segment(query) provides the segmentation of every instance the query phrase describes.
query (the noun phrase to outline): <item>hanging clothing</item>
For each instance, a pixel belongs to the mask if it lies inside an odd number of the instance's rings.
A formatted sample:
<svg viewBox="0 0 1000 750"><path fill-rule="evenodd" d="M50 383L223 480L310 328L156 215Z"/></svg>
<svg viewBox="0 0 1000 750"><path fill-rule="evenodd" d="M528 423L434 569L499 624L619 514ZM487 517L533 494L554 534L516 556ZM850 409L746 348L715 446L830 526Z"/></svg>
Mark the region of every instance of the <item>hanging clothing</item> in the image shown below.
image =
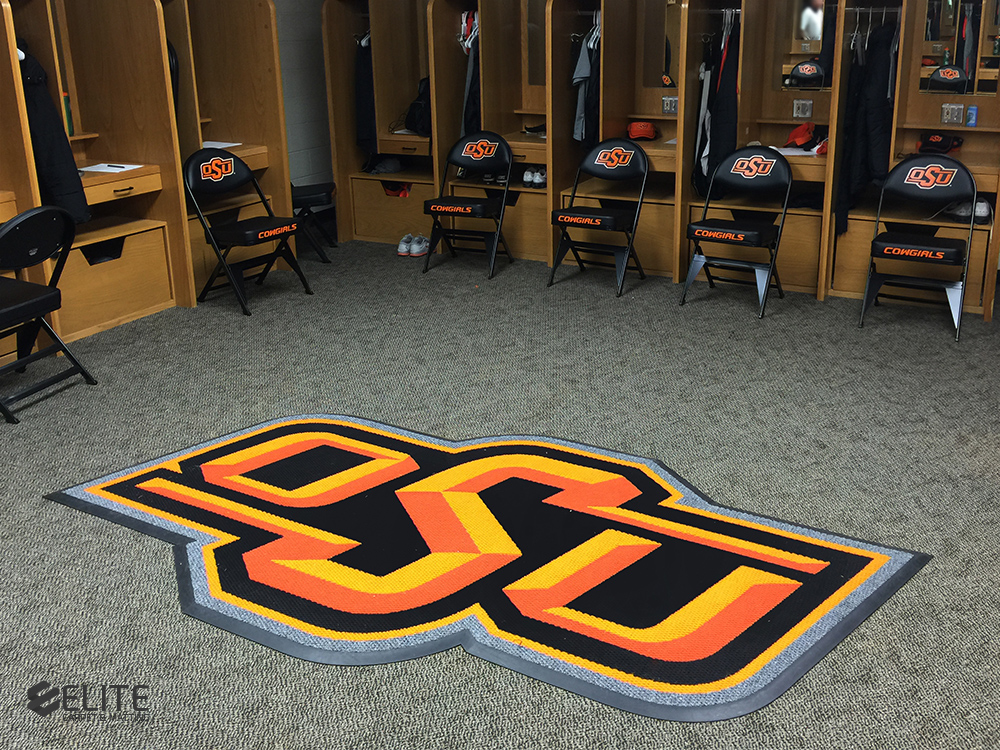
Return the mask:
<svg viewBox="0 0 1000 750"><path fill-rule="evenodd" d="M572 79L572 85L577 88L577 104L575 112L573 135L574 139L589 147L595 145L599 141L600 123L600 47L601 31L599 14L595 14L595 26L586 34L580 42L574 42L572 56L577 60Z"/></svg>
<svg viewBox="0 0 1000 750"><path fill-rule="evenodd" d="M838 236L848 230L849 211L856 205L873 181L880 186L888 172L891 155L892 125L894 105L894 94L896 26L887 24L873 30L868 40L867 58L862 62L855 58L849 71L842 141L844 152L841 164L836 209L836 229Z"/></svg>
<svg viewBox="0 0 1000 750"><path fill-rule="evenodd" d="M372 52L369 42L370 38L367 36L357 44L355 92L356 96L356 116L357 144L365 154L370 155L378 153L378 137L376 119Z"/></svg>
<svg viewBox="0 0 1000 750"><path fill-rule="evenodd" d="M473 44L469 54L463 111L463 119L462 136L481 131L481 92L479 43L477 39Z"/></svg>
<svg viewBox="0 0 1000 750"><path fill-rule="evenodd" d="M586 84L589 80L591 72L591 60L585 39L579 46L576 66L573 73L572 84L577 90L577 103L575 111L573 138L582 142L586 136Z"/></svg>
<svg viewBox="0 0 1000 750"><path fill-rule="evenodd" d="M737 149L738 99L738 64L740 52L741 25L735 20L728 34L724 34L720 42L706 50L706 61L703 65L703 84L698 134L696 140L696 164L692 174L692 182L697 192L703 196L707 194L712 175L722 160Z"/></svg>
<svg viewBox="0 0 1000 750"><path fill-rule="evenodd" d="M47 87L47 74L39 62L31 54L26 54L20 64L30 136L32 144L42 203L63 208L69 212L77 224L91 220L91 214L60 111L52 100Z"/></svg>

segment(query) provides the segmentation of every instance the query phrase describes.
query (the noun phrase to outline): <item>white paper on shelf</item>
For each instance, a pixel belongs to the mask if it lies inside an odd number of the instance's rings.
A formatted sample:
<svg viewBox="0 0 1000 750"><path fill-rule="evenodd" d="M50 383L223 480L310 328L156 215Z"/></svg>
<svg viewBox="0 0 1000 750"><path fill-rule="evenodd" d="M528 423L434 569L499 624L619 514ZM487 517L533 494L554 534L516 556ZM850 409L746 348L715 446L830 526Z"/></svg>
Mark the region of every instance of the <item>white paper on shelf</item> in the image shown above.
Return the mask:
<svg viewBox="0 0 1000 750"><path fill-rule="evenodd" d="M785 156L819 156L815 152L796 147L776 147L772 146L770 148Z"/></svg>
<svg viewBox="0 0 1000 750"><path fill-rule="evenodd" d="M242 145L241 142L208 141L203 141L203 148L227 148Z"/></svg>
<svg viewBox="0 0 1000 750"><path fill-rule="evenodd" d="M678 139L674 138L667 141L666 142L667 145L677 145Z"/></svg>
<svg viewBox="0 0 1000 750"><path fill-rule="evenodd" d="M399 130L394 131L394 134L403 135L419 135L415 131L408 129L404 128Z"/></svg>
<svg viewBox="0 0 1000 750"><path fill-rule="evenodd" d="M101 163L99 164L83 167L78 171L87 172L114 173L119 173L140 168L144 165L138 164L123 164Z"/></svg>

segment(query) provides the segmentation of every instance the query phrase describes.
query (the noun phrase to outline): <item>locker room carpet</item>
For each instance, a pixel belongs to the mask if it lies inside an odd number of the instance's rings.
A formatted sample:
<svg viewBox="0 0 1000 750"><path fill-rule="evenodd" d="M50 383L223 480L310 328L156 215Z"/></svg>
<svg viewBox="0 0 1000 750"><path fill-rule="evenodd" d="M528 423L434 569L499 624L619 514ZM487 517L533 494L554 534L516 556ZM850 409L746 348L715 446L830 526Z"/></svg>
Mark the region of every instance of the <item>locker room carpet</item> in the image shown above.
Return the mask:
<svg viewBox="0 0 1000 750"><path fill-rule="evenodd" d="M318 747L703 748L991 748L1000 744L997 630L1000 625L997 517L1000 498L1000 411L995 387L1000 338L996 326L967 315L961 345L953 344L945 311L881 306L858 331L856 300L772 299L765 321L755 319L753 292L741 287L694 288L684 309L676 305L680 289L665 279L627 280L626 297L615 299L610 272L560 272L561 283L546 291L544 266L519 261L487 283L481 255L441 263L426 276L387 246L348 242L326 267L304 258L317 295L304 296L291 273L278 273L252 295L253 318L242 317L230 296L217 296L196 310L174 309L80 342L75 347L101 385L74 385L20 412L22 425L0 427L7 468L1 476L6 605L1 611L7 748L313 748ZM456 440L507 433L547 435L661 460L724 505L934 555L931 563L776 702L748 716L714 724L678 724L626 714L453 649L415 661L372 667L333 667L293 659L179 613L171 548L159 541L43 499L43 495L253 424L302 412L350 414ZM141 683L150 685L150 721L140 725L67 722L27 711L25 690L43 678L55 685Z"/></svg>

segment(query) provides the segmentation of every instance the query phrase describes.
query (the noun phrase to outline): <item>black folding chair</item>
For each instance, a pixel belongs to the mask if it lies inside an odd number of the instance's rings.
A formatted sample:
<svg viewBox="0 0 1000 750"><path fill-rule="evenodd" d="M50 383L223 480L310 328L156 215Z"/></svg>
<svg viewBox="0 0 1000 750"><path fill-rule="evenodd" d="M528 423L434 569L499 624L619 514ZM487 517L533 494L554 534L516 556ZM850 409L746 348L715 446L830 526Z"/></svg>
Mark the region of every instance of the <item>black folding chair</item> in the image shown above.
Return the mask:
<svg viewBox="0 0 1000 750"><path fill-rule="evenodd" d="M694 251L680 302L684 305L689 288L703 269L711 289L719 281L757 286L759 306L759 318L763 318L772 279L780 298L784 297L776 266L776 262L787 211L792 181L791 169L786 159L775 150L763 147L748 147L736 151L721 162L713 174L701 219L688 225L687 236L694 244ZM704 255L702 242L715 243L768 250L769 258L765 261ZM766 211L727 207L733 216L732 220L707 218L715 195L724 195L726 199L739 201L749 195L748 206L772 205L778 210ZM712 275L710 268L754 273L756 280Z"/></svg>
<svg viewBox="0 0 1000 750"><path fill-rule="evenodd" d="M293 213L299 221L299 229L301 233L313 248L323 263L331 263L330 259L325 251L324 246L337 247L337 242L329 233L315 214L311 209L332 205L336 188L334 182L303 185L292 185L291 190Z"/></svg>
<svg viewBox="0 0 1000 750"><path fill-rule="evenodd" d="M960 67L951 65L939 67L932 72L928 80L927 89L931 91L938 91L948 93L967 94L970 81L964 70Z"/></svg>
<svg viewBox="0 0 1000 750"><path fill-rule="evenodd" d="M218 262L198 298L199 302L204 301L209 292L231 285L244 314L249 316L244 271L264 267L254 278L261 285L278 258L284 260L297 275L308 295L313 293L288 244L288 237L295 233L299 222L294 218L276 217L252 171L239 157L222 149L206 148L193 153L187 160L184 167L185 187L205 232L206 238L218 257ZM198 200L218 196L238 190L248 184L252 185L267 215L214 225L206 218ZM231 263L227 260L232 248L257 246L277 240L276 248L268 253ZM219 275L225 275L226 280L216 285Z"/></svg>
<svg viewBox="0 0 1000 750"><path fill-rule="evenodd" d="M866 312L877 300L884 285L913 289L928 289L944 291L956 331L955 340L959 341L970 250L975 222L977 187L973 175L960 161L944 155L918 154L906 158L890 171L882 187L871 248L871 257L859 325L863 326ZM925 223L929 212L942 209L951 203L969 201L971 207L967 239L936 237L940 226ZM878 272L876 265L877 260L892 260L961 268L960 279L950 280ZM910 299L896 295L881 295L889 298ZM923 218L925 222L914 222L913 218ZM914 216L914 208L919 209L919 217ZM896 218L885 218L886 211ZM883 223L886 230L879 232Z"/></svg>
<svg viewBox="0 0 1000 750"><path fill-rule="evenodd" d="M648 159L642 148L634 141L623 139L609 139L600 143L584 157L578 168L568 207L552 212L552 224L562 229L548 285L553 286L556 272L568 252L572 252L581 272L586 271L586 265L615 268L617 276L617 297L622 295L626 273L632 260L642 280L645 275L634 247L634 241L643 202L648 173ZM639 182L638 199L601 198L599 207L574 205L582 173L601 180ZM569 227L624 233L626 240L625 245L577 241L570 238ZM579 251L604 256L614 256L614 263L582 259Z"/></svg>
<svg viewBox="0 0 1000 750"><path fill-rule="evenodd" d="M498 248L501 243L510 262L514 261L502 232L502 225L508 198L513 159L510 147L500 135L490 131L482 131L463 137L453 146L447 157L438 197L424 202L424 213L433 217L429 251L424 262L423 274L429 270L431 257L442 239L453 258L457 255L456 250L478 250L478 247L458 246L455 242L482 242L489 259L489 279L494 275ZM486 173L506 176L504 185L486 189L486 197L449 197L444 195L449 170L452 166L465 169L467 175ZM495 224L495 231L486 231L443 227L442 218L491 219Z"/></svg>
<svg viewBox="0 0 1000 750"><path fill-rule="evenodd" d="M43 317L61 308L61 294L57 286L75 237L75 224L66 210L54 207L41 207L24 212L0 226L0 271L19 271L39 264L58 255L48 286L0 276L0 338L16 335L16 360L0 367L0 376L12 371L24 372L28 365L61 351L71 366L9 396L0 397L0 413L8 423L15 424L19 421L10 410L10 406L77 374L81 375L89 385L98 383L77 359ZM33 353L38 335L43 329L53 343Z"/></svg>

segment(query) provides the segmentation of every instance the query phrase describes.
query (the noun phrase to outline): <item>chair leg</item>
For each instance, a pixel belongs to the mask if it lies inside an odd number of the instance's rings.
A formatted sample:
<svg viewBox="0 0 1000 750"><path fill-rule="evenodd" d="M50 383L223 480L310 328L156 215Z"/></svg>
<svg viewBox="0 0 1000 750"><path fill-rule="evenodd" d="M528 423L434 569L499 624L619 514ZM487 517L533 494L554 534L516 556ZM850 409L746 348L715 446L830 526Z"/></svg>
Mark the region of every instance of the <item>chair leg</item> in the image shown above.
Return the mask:
<svg viewBox="0 0 1000 750"><path fill-rule="evenodd" d="M17 359L22 359L29 356L36 343L38 334L42 328L38 321L31 321L17 330L16 339L16 353ZM15 372L22 373L26 372L26 366L17 368L16 367Z"/></svg>
<svg viewBox="0 0 1000 750"><path fill-rule="evenodd" d="M781 284L779 275L777 267L774 267L773 276L779 296L779 299L784 299L784 293L783 288Z"/></svg>
<svg viewBox="0 0 1000 750"><path fill-rule="evenodd" d="M0 415L2 415L7 423L12 424L19 424L20 422L7 407L3 401L4 400L0 400Z"/></svg>
<svg viewBox="0 0 1000 750"><path fill-rule="evenodd" d="M437 246L443 238L443 228L435 217L432 228L428 253L425 257L423 273L427 273L430 267L430 261L436 250ZM451 254L454 255L453 249Z"/></svg>
<svg viewBox="0 0 1000 750"><path fill-rule="evenodd" d="M625 233L628 240L628 256L634 261L639 274L639 278L643 280L647 277L643 269L637 253L634 247L634 237L629 233Z"/></svg>
<svg viewBox="0 0 1000 750"><path fill-rule="evenodd" d="M312 295L313 292L302 270L290 248L286 239L282 239L277 252L286 262L299 279L303 287L306 294Z"/></svg>
<svg viewBox="0 0 1000 750"><path fill-rule="evenodd" d="M492 279L495 272L496 259L499 241L499 232L486 238L487 247L486 245L489 263L488 279Z"/></svg>
<svg viewBox="0 0 1000 750"><path fill-rule="evenodd" d="M616 252L614 256L615 260L617 283L617 290L616 297L622 296L629 257L629 253L626 251Z"/></svg>
<svg viewBox="0 0 1000 750"><path fill-rule="evenodd" d="M706 263L707 259L701 251L699 246L695 246L695 253L692 257L679 305L683 306L686 301L686 296L690 287L703 268L707 271Z"/></svg>
<svg viewBox="0 0 1000 750"><path fill-rule="evenodd" d="M555 274L568 252L572 244L567 232L563 229L561 234L559 243L557 247L556 253L547 286L551 287L554 283ZM580 264L582 271L583 269L582 262Z"/></svg>
<svg viewBox="0 0 1000 750"><path fill-rule="evenodd" d="M859 322L859 328L863 327L865 315L874 300L877 299L878 293L881 287L881 283L877 283L873 291L873 277L875 274L875 267L874 260L870 260L869 268L863 298Z"/></svg>
<svg viewBox="0 0 1000 750"><path fill-rule="evenodd" d="M87 369L82 364L46 321L42 318L41 323L47 333L60 348L63 353L83 378L88 385L97 385L97 381Z"/></svg>
<svg viewBox="0 0 1000 750"><path fill-rule="evenodd" d="M331 236L317 216L307 205L306 207L301 210L299 215L306 217L306 221L317 230L328 247L338 247L336 240Z"/></svg>
<svg viewBox="0 0 1000 750"><path fill-rule="evenodd" d="M318 256L321 262L325 264L331 263L330 259L323 248L322 243L317 240L312 231L312 225L318 223L311 214L306 214L304 209L299 215L299 228L302 234Z"/></svg>
<svg viewBox="0 0 1000 750"><path fill-rule="evenodd" d="M198 302L203 302L221 272L225 274L240 305L244 315L250 316L251 312L248 305L244 278L242 272L238 275L233 272L226 259L233 247L228 247L221 251L214 247L219 261L198 297Z"/></svg>
<svg viewBox="0 0 1000 750"><path fill-rule="evenodd" d="M498 228L498 233L500 241L505 251L505 253L508 259L508 263L511 264L514 262L514 258L510 250L506 240L500 228Z"/></svg>

